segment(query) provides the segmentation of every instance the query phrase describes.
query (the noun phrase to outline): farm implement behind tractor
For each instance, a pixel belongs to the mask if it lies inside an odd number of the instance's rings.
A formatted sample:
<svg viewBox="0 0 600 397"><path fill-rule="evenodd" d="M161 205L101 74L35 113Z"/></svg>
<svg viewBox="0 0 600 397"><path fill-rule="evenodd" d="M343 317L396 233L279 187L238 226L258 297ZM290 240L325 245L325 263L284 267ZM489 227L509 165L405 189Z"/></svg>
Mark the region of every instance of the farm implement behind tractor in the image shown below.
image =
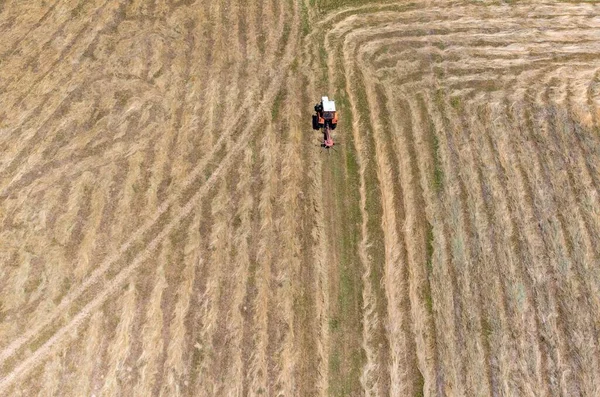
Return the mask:
<svg viewBox="0 0 600 397"><path fill-rule="evenodd" d="M334 101L329 99L327 96L323 96L320 103L316 104L314 108L316 114L312 116L313 129L316 130L323 129L323 140L321 147L329 149L334 147L334 142L330 132L335 129L337 125L338 119Z"/></svg>

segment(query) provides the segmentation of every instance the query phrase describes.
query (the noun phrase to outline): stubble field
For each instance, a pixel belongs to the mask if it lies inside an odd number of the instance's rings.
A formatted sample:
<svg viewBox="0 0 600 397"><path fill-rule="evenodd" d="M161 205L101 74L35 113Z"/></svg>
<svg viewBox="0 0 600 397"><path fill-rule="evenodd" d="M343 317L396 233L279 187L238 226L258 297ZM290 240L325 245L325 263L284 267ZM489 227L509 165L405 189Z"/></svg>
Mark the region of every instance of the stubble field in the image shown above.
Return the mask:
<svg viewBox="0 0 600 397"><path fill-rule="evenodd" d="M29 2L6 0L0 8L0 395L15 396L193 396L278 395L511 396L600 396L600 5L570 2L385 2L308 0L138 1L98 0ZM340 115L335 152L319 149L319 134L310 128L312 107L323 94L335 99Z"/></svg>

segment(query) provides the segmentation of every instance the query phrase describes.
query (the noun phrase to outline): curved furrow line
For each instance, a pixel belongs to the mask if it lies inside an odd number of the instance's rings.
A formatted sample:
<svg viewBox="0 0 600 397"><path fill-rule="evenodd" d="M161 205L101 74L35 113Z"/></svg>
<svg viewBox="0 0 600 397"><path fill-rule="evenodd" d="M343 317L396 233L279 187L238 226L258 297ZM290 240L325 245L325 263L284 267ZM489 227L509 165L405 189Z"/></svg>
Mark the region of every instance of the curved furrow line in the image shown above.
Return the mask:
<svg viewBox="0 0 600 397"><path fill-rule="evenodd" d="M206 310L201 306L206 294L208 278L204 275L209 273L208 259L210 255L210 237L213 233L214 221L212 204L217 193L216 189L213 189L210 195L197 204L199 223L198 228L194 230L189 238L190 244L194 249L198 259L195 266L190 305L190 311L186 315L184 322L185 330L185 337L183 343L184 365L187 369L183 382L182 395L193 396L196 392L197 379L200 374L197 369L206 353L200 349L201 345L198 342L203 334Z"/></svg>
<svg viewBox="0 0 600 397"><path fill-rule="evenodd" d="M156 267L152 261L148 260L142 271L136 274L132 280L135 297L135 303L133 304L129 313L131 324L129 334L131 338L130 342L125 352L120 353L120 366L116 368L111 367L111 355L105 353L105 356L99 366L99 378L96 389L99 389L105 385L106 378L112 376L117 378L116 392L125 395L131 394L134 387L138 384L140 376L140 368L142 363L140 359L143 347L143 337L139 336L145 331L144 324L151 299L151 295L154 291L154 282L157 280L156 275ZM119 299L116 297L108 301L118 306ZM160 247L158 254L164 256L164 248ZM111 319L115 327L119 319ZM107 312L111 309L106 309Z"/></svg>
<svg viewBox="0 0 600 397"><path fill-rule="evenodd" d="M226 176L224 191L226 196L219 199L227 203L227 212L226 217L227 225L223 232L223 236L220 237L223 241L219 260L214 262L212 267L218 267L218 288L214 300L214 307L217 313L217 320L215 324L215 332L212 337L212 350L215 352L210 354L210 369L204 379L213 385L214 394L223 394L225 389L228 385L222 375L229 366L232 354L229 345L231 338L231 328L230 324L231 312L236 309L231 305L231 293L241 281L235 278L234 257L236 248L233 243L234 233L237 228L235 214L235 210L239 205L239 197L235 194L238 176L237 170Z"/></svg>
<svg viewBox="0 0 600 397"><path fill-rule="evenodd" d="M586 153L579 141L585 139L593 140L593 136L589 132L580 128L573 120L574 116L571 110L569 90L565 91L566 112L560 112L558 116L559 125L563 128L555 131L557 145L562 148L563 153L567 154L565 162L568 166L567 173L580 216L585 224L585 229L587 233L584 237L591 241L591 250L588 260L591 264L599 257L598 246L598 237L600 230L600 220L598 216L600 212L596 198L598 196L590 174L589 164L594 163L588 159L597 157L600 152L594 153ZM562 98L555 103L563 102Z"/></svg>
<svg viewBox="0 0 600 397"><path fill-rule="evenodd" d="M139 208L138 205L143 198L145 190L140 188L146 186L147 182L145 179L145 171L144 167L148 164L152 165L152 161L154 158L154 152L147 153L139 152L128 158L127 165L127 172L125 178L123 189L118 191L117 195L111 197L107 197L107 200L118 202L114 212L120 216L124 216L132 220L124 224L119 228L113 228L111 234L111 240L118 240L115 236L127 236L134 232L142 219L136 220L136 215L140 213L143 208Z"/></svg>
<svg viewBox="0 0 600 397"><path fill-rule="evenodd" d="M498 385L497 376L490 362L488 337L483 330L486 319L482 315L482 298L478 291L473 289L472 279L476 273L476 262L481 251L479 236L473 226L472 214L478 210L473 207L473 200L468 195L466 185L469 180L463 157L465 150L458 150L465 146L462 140L460 122L452 112L445 89L437 87L434 93L435 112L440 114L435 116L440 124L440 155L444 180L445 194L450 204L445 210L449 216L445 223L446 236L451 236L451 258L449 272L451 279L456 282L457 299L456 314L463 328L458 344L466 349L471 358L462 371L466 372L466 394L496 394ZM480 377L478 382L472 375L483 369L485 375ZM467 337L470 333L475 335Z"/></svg>
<svg viewBox="0 0 600 397"><path fill-rule="evenodd" d="M178 51L169 58L169 64L162 64L166 67L177 77L176 81L164 95L169 98L169 102L174 104L173 115L170 124L158 139L153 160L147 167L152 170L146 195L146 205L151 212L160 207L160 203L166 201L168 188L172 183L171 168L176 149L176 144L181 130L184 111L188 105L186 89L189 85L191 66L191 57L197 47L193 34L194 22L186 18L183 24L185 28L183 35L185 39L184 49Z"/></svg>
<svg viewBox="0 0 600 397"><path fill-rule="evenodd" d="M257 15L257 29L258 35L257 40L258 48L262 57L266 58L267 64L271 64L274 54L270 50L276 47L277 36L279 35L279 30L282 26L282 19L275 18L275 6L271 0L259 0L257 11L261 11ZM276 20L275 24L271 23ZM279 2L283 4L285 2Z"/></svg>
<svg viewBox="0 0 600 397"><path fill-rule="evenodd" d="M271 294L268 301L268 317L267 326L268 342L266 346L266 351L268 375L268 389L271 394L280 394L282 388L290 386L293 381L290 377L289 356L284 356L286 347L283 343L289 336L292 323L289 298L290 286L288 273L291 262L282 263L283 253L286 246L285 236L287 227L283 213L293 209L284 207L281 202L284 198L285 180L290 169L283 170L283 156L276 156L272 163L273 173L273 182L272 195L273 199L272 218L273 229L272 240L266 242L271 246L281 247L282 255L272 256L270 263L270 273L269 284L271 288ZM277 132L282 126L278 115L272 118L274 136L271 137L273 150L280 153L283 149L283 133Z"/></svg>
<svg viewBox="0 0 600 397"><path fill-rule="evenodd" d="M71 228L78 209L80 204L80 200L83 196L85 186L89 184L89 178L88 181L77 181L63 185L60 194L61 202L55 202L51 214L51 219L48 220L48 231L53 236L52 240L54 247L49 247L52 259L44 264L43 269L48 281L48 290L45 291L45 295L51 298L44 303L49 306L54 306L61 298L68 288L69 278L62 276L70 273L71 266L69 266L65 257L65 247L71 234ZM37 310L43 309L38 306Z"/></svg>
<svg viewBox="0 0 600 397"><path fill-rule="evenodd" d="M600 128L600 90L599 86L600 78L600 69L596 69L595 73L589 83L588 88L586 93L588 110L591 117L592 126L597 132Z"/></svg>
<svg viewBox="0 0 600 397"><path fill-rule="evenodd" d="M174 339L174 329L172 325L174 318L174 312L179 294L182 286L181 277L184 270L186 270L184 246L191 219L187 219L180 223L179 227L173 231L169 237L169 245L170 249L166 256L167 260L165 268L166 287L165 287L160 304L163 325L160 337L162 349L158 349L159 351L156 362L156 374L151 383L151 391L152 395L159 395L168 380L168 372L173 367L167 366L167 362L170 344ZM188 271L188 274L193 273L193 269Z"/></svg>
<svg viewBox="0 0 600 397"><path fill-rule="evenodd" d="M600 177L597 176L600 172L600 168L595 161L588 160L600 156L600 143L598 139L594 139L594 135L589 132L584 130L573 121L577 119L572 98L570 94L571 89L567 89L564 103L571 122L565 124L568 128L569 133L562 136L572 139L566 142L573 146L579 155L578 158L580 170L580 180L585 187L588 204L583 208L588 207L590 212L595 215L600 214L600 209L598 203L598 199L600 196ZM600 220L595 226L600 227ZM591 218L598 220L597 215Z"/></svg>
<svg viewBox="0 0 600 397"><path fill-rule="evenodd" d="M420 84L412 88L418 91L414 96L404 95L410 110L411 120L414 130L415 145L423 154L419 156L420 183L425 201L425 215L428 222L425 245L427 283L422 291L414 291L411 300L418 307L419 297L423 300L427 311L432 317L431 324L426 325L433 327L434 335L428 337L423 335L424 342L429 340L437 346L427 353L432 354L435 373L435 389L438 395L444 395L453 388L452 374L442 370L444 366L452 367L448 352L460 331L454 316L438 316L437 313L454 313L455 309L454 287L448 274L449 248L444 231L441 189L443 185L437 128L426 104L427 93ZM414 312L413 319L417 327L421 323ZM411 269L413 278L417 279L418 270ZM421 332L425 334L427 328L421 328ZM428 354L425 358L431 358ZM430 387L434 387L430 382Z"/></svg>
<svg viewBox="0 0 600 397"><path fill-rule="evenodd" d="M90 271L95 261L94 253L98 245L98 241L102 235L101 231L103 215L110 204L109 200L106 194L110 187L115 170L113 168L112 172L105 172L102 179L94 181L94 186L87 186L86 188L91 190L89 201L87 214L77 215L84 217L78 219L81 231L71 231L71 240L74 240L76 251L73 255L71 262L75 262L77 264L73 271L73 278L72 283L77 284L81 282ZM135 167L135 165L130 164L129 167ZM92 177L96 175L89 175Z"/></svg>
<svg viewBox="0 0 600 397"><path fill-rule="evenodd" d="M186 18L183 22L185 29L184 34L185 48L179 56L173 57L170 69L173 74L177 76L178 84L174 84L175 88L172 91L175 99L170 103L176 103L177 108L173 110L172 124L166 130L164 134L165 140L164 145L158 146L162 149L156 159L156 164L152 166L153 171L162 168L162 172L158 178L153 180L156 184L151 187L156 189L156 202L149 201L153 209L157 207L157 202L164 202L173 190L179 180L174 178L173 171L173 167L174 159L180 159L176 156L178 153L178 144L181 140L184 114L188 113L188 109L192 106L190 102L188 93L190 89L191 67L193 55L197 53L199 46L195 39L194 31L196 28L196 24L194 20L190 18Z"/></svg>
<svg viewBox="0 0 600 397"><path fill-rule="evenodd" d="M264 178L261 174L262 160L260 156L260 139L255 139L249 143L248 147L244 153L251 158L249 171L251 175L259 175L249 181L250 185L249 189L252 194L252 205L249 215L249 224L250 232L248 242L248 278L243 295L243 302L241 308L243 320L243 324L240 357L242 361L242 368L241 379L237 381L241 386L241 394L245 395L249 393L248 371L250 361L253 355L254 327L256 317L254 309L254 301L257 291L258 253L259 231L262 220L259 207L263 191ZM267 127L265 121L263 130Z"/></svg>
<svg viewBox="0 0 600 397"><path fill-rule="evenodd" d="M361 371L360 381L363 393L368 396L384 395L379 374L382 369L378 350L381 322L379 315L378 291L372 280L378 276L374 267L379 265L373 261L369 248L377 238L369 235L369 213L367 213L368 198L365 191L364 202L361 194L361 207L362 217L361 234L362 240L358 250L362 265L361 273L362 283L362 347L367 357ZM369 161L360 161L361 169L374 168L381 156L375 151L381 147L373 148L369 146L375 141L375 126L370 125L373 119L361 122L359 108L369 108L369 115L374 111L371 103L369 103L368 84L364 77L364 72L359 65L348 62L352 59L356 59L357 49L354 45L346 46L348 42L344 40L344 69L348 75L351 69L352 79L347 78L349 87L348 94L354 116L358 118L358 123L352 125L356 143L356 135L361 134L365 136L372 135L371 139L365 138L365 145L364 152ZM383 220L386 223L390 221L385 216L386 202L381 184L382 173L386 173L389 179L389 164L380 164L376 172L377 181L376 185L381 192L382 198ZM360 190L365 189L366 183L363 171L363 178ZM370 215L375 219L378 214L371 210ZM383 241L393 245L393 240ZM359 99L360 94L367 97ZM373 157L367 156L373 152ZM373 162L373 167L368 163Z"/></svg>
<svg viewBox="0 0 600 397"><path fill-rule="evenodd" d="M2 273L4 281L1 285L5 297L2 303L2 316L10 319L13 315L18 313L20 308L24 306L31 307L31 300L38 301L26 292L32 293L34 291L29 291L28 284L35 280L41 284L38 266L35 263L35 258L30 252L23 252L15 247L9 254L10 261L3 262L3 269ZM0 339L3 343L7 343L21 332L23 326L27 323L26 319L20 319L17 317L8 324L4 324L0 330ZM12 269L13 262L21 264L17 267ZM35 295L39 295L38 291Z"/></svg>
<svg viewBox="0 0 600 397"><path fill-rule="evenodd" d="M312 96L315 91L313 80L302 71L297 79L292 80L299 86L293 92L299 92L298 101L294 109L300 114L300 120L292 117L291 130L291 140L299 139L300 146L298 150L300 157L302 173L299 184L300 190L297 197L300 221L297 226L296 233L299 238L300 250L300 267L297 277L294 299L297 303L294 308L294 330L297 364L294 369L296 382L296 393L303 395L323 395L327 389L318 389L322 385L319 371L325 367L323 360L327 358L318 353L324 351L319 335L321 322L325 317L321 316L322 309L317 310L317 297L321 295L317 285L318 280L317 265L322 265L314 258L324 258L322 251L316 254L319 246L324 247L323 232L317 225L322 223L316 207L322 204L315 187L322 179L315 179L315 175L321 175L321 170L316 171L312 165L316 157L320 155L303 134L296 135L296 131L304 131L308 114L306 110L311 108Z"/></svg>
<svg viewBox="0 0 600 397"><path fill-rule="evenodd" d="M204 97L205 107L201 124L204 126L202 134L204 140L207 140L207 147L215 146L219 115L220 109L216 107L221 104L218 98L218 91L219 87L225 86L224 81L225 76L219 74L220 68L223 68L226 52L223 41L227 35L226 28L221 19L222 15L220 11L221 2L211 2L208 6L207 17L208 25L206 36L207 37L206 58L205 62L208 72L206 79L209 85L204 88L205 92Z"/></svg>
<svg viewBox="0 0 600 397"><path fill-rule="evenodd" d="M531 288L535 290L537 303L542 322L542 327L540 331L545 337L547 342L543 343L549 377L556 379L566 366L565 361L559 361L559 357L564 357L563 352L565 348L565 336L563 326L564 317L558 312L561 308L557 307L556 296L557 291L556 277L546 278L543 274L553 274L555 265L551 243L544 229L552 227L551 221L539 203L543 199L536 188L539 181L539 170L541 166L536 148L520 135L512 138L521 150L513 149L517 180L521 191L519 195L519 203L525 223L524 238L530 248L535 266L526 268L531 282ZM522 134L530 135L533 128L530 116L529 104L526 100L523 91L515 97L510 96L516 104L510 111L514 127ZM531 170L524 166L532 159L536 162L533 166L536 170ZM555 382L548 385L552 388L552 393L557 393L559 385ZM542 72L537 72L531 77L537 81Z"/></svg>

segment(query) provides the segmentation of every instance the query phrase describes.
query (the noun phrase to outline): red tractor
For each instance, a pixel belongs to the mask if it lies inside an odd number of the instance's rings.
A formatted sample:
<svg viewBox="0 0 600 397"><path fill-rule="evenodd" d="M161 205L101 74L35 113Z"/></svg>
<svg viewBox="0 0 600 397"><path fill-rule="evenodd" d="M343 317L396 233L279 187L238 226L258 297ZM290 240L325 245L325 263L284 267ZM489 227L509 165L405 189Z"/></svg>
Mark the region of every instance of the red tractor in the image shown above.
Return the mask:
<svg viewBox="0 0 600 397"><path fill-rule="evenodd" d="M334 101L325 96L324 95L321 102L315 105L314 109L316 113L312 118L313 129L316 130L323 129L323 141L321 146L325 148L331 148L335 145L331 136L331 130L335 129L337 125L338 119Z"/></svg>

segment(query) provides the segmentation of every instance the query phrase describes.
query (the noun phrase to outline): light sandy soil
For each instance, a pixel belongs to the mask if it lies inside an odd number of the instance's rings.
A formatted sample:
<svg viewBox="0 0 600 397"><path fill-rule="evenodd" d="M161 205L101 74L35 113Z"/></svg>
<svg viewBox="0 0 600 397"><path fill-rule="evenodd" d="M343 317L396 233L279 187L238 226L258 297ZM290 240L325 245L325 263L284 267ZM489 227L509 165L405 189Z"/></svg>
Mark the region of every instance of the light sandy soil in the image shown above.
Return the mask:
<svg viewBox="0 0 600 397"><path fill-rule="evenodd" d="M412 2L384 3L305 1L8 1L0 5L0 395L191 396L251 395L496 396L600 395L600 22L600 6L587 3ZM327 154L318 147L320 134L310 129L311 108L322 94L336 99L341 121L334 134L337 150Z"/></svg>

